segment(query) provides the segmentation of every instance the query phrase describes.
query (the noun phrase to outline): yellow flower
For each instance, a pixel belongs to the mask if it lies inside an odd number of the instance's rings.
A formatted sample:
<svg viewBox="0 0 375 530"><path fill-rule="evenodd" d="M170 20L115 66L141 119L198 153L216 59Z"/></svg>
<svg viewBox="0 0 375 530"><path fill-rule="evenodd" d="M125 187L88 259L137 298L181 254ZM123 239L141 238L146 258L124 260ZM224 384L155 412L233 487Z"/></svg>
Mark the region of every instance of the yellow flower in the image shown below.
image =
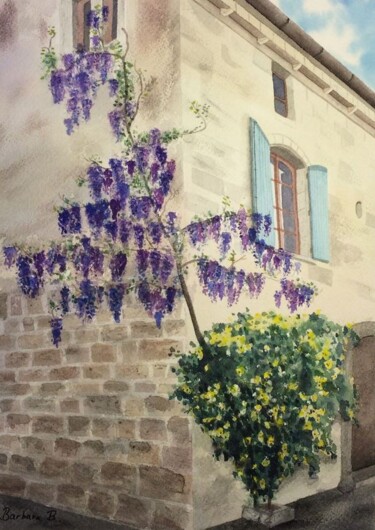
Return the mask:
<svg viewBox="0 0 375 530"><path fill-rule="evenodd" d="M215 419L214 417L207 417L202 419L203 423L210 423L216 420Z"/></svg>
<svg viewBox="0 0 375 530"><path fill-rule="evenodd" d="M257 438L259 442L264 443L264 433L262 431L258 434Z"/></svg>
<svg viewBox="0 0 375 530"><path fill-rule="evenodd" d="M236 368L236 373L240 376L242 376L245 372L245 368L242 366L240 366Z"/></svg>
<svg viewBox="0 0 375 530"><path fill-rule="evenodd" d="M262 466L266 468L267 467L270 465L270 461L266 456L266 459L265 457L261 463Z"/></svg>
<svg viewBox="0 0 375 530"><path fill-rule="evenodd" d="M272 366L275 367L277 367L279 365L279 361L280 360L276 359L272 362Z"/></svg>
<svg viewBox="0 0 375 530"><path fill-rule="evenodd" d="M307 401L308 397L307 395L301 392L299 394L300 399L304 401Z"/></svg>
<svg viewBox="0 0 375 530"><path fill-rule="evenodd" d="M317 394L313 394L311 397L311 399L314 403L315 402L318 400L318 396Z"/></svg>
<svg viewBox="0 0 375 530"><path fill-rule="evenodd" d="M263 375L264 379L269 379L270 377L270 373L269 372L265 372Z"/></svg>
<svg viewBox="0 0 375 530"><path fill-rule="evenodd" d="M228 429L230 428L230 424L231 423L227 422L223 425L223 428L227 430Z"/></svg>
<svg viewBox="0 0 375 530"><path fill-rule="evenodd" d="M221 383L216 383L213 385L216 390L220 390L221 388Z"/></svg>
<svg viewBox="0 0 375 530"><path fill-rule="evenodd" d="M264 425L267 429L270 429L271 427L270 423L267 421L266 422L265 420Z"/></svg>
<svg viewBox="0 0 375 530"><path fill-rule="evenodd" d="M262 406L260 404L256 404L254 408L257 412L260 412L262 410Z"/></svg>
<svg viewBox="0 0 375 530"><path fill-rule="evenodd" d="M207 363L204 367L204 371L207 372L209 371L209 366Z"/></svg>
<svg viewBox="0 0 375 530"><path fill-rule="evenodd" d="M270 351L270 346L266 344L263 349L264 349L265 353L266 352Z"/></svg>
<svg viewBox="0 0 375 530"><path fill-rule="evenodd" d="M296 382L292 382L288 384L288 389L291 390L297 390L298 388L298 384Z"/></svg>
<svg viewBox="0 0 375 530"><path fill-rule="evenodd" d="M256 384L257 385L261 383L261 378L259 376L255 376L255 377L250 379L250 381L252 384Z"/></svg>
<svg viewBox="0 0 375 530"><path fill-rule="evenodd" d="M284 424L284 420L282 418L278 418L276 421L277 426L283 426Z"/></svg>
<svg viewBox="0 0 375 530"><path fill-rule="evenodd" d="M313 430L313 427L311 422L309 421L307 422L306 422L303 428L303 430Z"/></svg>
<svg viewBox="0 0 375 530"><path fill-rule="evenodd" d="M192 392L192 391L188 386L187 384L183 384L181 387L181 390L187 394L191 394Z"/></svg>
<svg viewBox="0 0 375 530"><path fill-rule="evenodd" d="M332 368L334 364L332 360L333 359L329 359L324 362L324 364L328 370L332 369Z"/></svg>
<svg viewBox="0 0 375 530"><path fill-rule="evenodd" d="M266 483L264 479L262 479L259 481L259 485L260 489L264 490L266 487Z"/></svg>
<svg viewBox="0 0 375 530"><path fill-rule="evenodd" d="M246 437L245 440L246 443L249 444L251 443L252 439L252 437Z"/></svg>
<svg viewBox="0 0 375 530"><path fill-rule="evenodd" d="M196 352L197 357L201 360L203 357L203 349L201 347L197 347Z"/></svg>
<svg viewBox="0 0 375 530"><path fill-rule="evenodd" d="M234 396L238 396L240 393L240 387L236 384L235 384L230 387L229 388L229 392Z"/></svg>
<svg viewBox="0 0 375 530"><path fill-rule="evenodd" d="M274 440L275 442L274 436L269 436L267 440L267 444L270 448L271 447L274 445Z"/></svg>
<svg viewBox="0 0 375 530"><path fill-rule="evenodd" d="M325 446L323 445L325 445L323 440L319 440L317 444L319 448L320 447L321 448Z"/></svg>

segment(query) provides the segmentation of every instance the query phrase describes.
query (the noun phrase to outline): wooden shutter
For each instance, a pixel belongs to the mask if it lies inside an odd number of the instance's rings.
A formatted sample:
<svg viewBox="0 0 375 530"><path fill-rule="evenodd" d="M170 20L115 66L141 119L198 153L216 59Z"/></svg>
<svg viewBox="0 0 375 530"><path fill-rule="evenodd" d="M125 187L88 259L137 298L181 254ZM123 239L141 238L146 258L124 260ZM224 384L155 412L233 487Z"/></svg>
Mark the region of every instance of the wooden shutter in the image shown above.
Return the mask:
<svg viewBox="0 0 375 530"><path fill-rule="evenodd" d="M270 235L265 238L268 245L275 246L275 224L272 173L271 171L270 154L270 145L263 131L255 120L251 119L250 120L251 165L252 204L253 211L265 215L270 215L272 219L272 227Z"/></svg>
<svg viewBox="0 0 375 530"><path fill-rule="evenodd" d="M315 259L328 262L330 258L329 222L328 201L328 191L327 168L317 165L313 165L308 168L309 197L310 201L311 239L312 237L312 255Z"/></svg>

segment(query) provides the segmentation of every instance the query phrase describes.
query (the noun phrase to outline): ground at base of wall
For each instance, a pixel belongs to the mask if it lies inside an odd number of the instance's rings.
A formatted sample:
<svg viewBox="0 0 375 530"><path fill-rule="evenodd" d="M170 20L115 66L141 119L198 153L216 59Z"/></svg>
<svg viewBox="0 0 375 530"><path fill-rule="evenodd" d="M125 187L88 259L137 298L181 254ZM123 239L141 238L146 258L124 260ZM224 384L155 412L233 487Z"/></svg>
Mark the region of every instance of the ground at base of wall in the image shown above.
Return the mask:
<svg viewBox="0 0 375 530"><path fill-rule="evenodd" d="M113 523L99 519L87 517L35 503L31 501L14 497L0 495L0 530L41 530L45 529L58 530L134 530L134 528L126 525Z"/></svg>
<svg viewBox="0 0 375 530"><path fill-rule="evenodd" d="M284 530L375 530L375 478L373 478L358 484L356 489L352 493L342 494L337 490L333 490L326 492L298 501L294 503L295 511L295 521L278 526L277 529ZM234 522L212 528L209 530L264 530L265 527L242 519Z"/></svg>

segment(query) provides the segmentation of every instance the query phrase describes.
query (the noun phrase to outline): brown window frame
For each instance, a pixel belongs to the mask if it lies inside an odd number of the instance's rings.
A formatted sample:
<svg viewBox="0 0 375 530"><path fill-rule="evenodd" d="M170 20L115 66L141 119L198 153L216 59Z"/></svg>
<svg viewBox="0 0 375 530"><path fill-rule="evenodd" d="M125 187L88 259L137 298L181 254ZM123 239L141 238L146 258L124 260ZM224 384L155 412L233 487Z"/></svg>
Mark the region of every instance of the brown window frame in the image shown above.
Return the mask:
<svg viewBox="0 0 375 530"><path fill-rule="evenodd" d="M271 162L273 165L273 176L272 180L274 184L275 200L274 208L275 210L277 222L275 228L278 238L280 247L285 249L285 233L291 234L295 237L296 247L294 251L286 250L295 254L300 254L300 236L297 199L297 170L295 166L286 159L275 153L271 153ZM282 186L292 189L292 210L288 210L282 207ZM278 165L280 161L290 170L292 177L292 183L288 184L281 181L279 177L279 172ZM293 232L289 230L284 230L283 223L283 211L287 211L294 220L295 229Z"/></svg>
<svg viewBox="0 0 375 530"><path fill-rule="evenodd" d="M275 112L282 116L287 117L288 117L288 99L287 90L286 79L278 74L274 72L272 72L273 91L274 93L274 108ZM274 85L274 78L276 78L283 83L284 86L284 90L285 98L281 98L277 96L276 95ZM276 107L276 101L279 101L284 104L285 108L285 113L279 111Z"/></svg>
<svg viewBox="0 0 375 530"><path fill-rule="evenodd" d="M89 28L86 23L87 16L88 12L92 9L95 4L94 0L73 0L73 43L75 48L80 49L89 50L90 44L90 35ZM103 2L103 6L109 6L109 19L107 23L103 37L104 44L108 44L117 38L118 12L118 0L106 0Z"/></svg>

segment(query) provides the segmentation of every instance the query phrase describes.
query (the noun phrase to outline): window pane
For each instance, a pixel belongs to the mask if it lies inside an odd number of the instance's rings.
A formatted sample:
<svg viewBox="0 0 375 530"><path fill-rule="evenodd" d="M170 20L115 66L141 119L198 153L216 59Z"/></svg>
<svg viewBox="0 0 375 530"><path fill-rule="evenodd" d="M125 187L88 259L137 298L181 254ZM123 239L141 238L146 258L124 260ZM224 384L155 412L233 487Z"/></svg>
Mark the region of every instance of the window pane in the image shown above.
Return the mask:
<svg viewBox="0 0 375 530"><path fill-rule="evenodd" d="M279 77L275 74L273 74L273 82L274 94L276 98L285 99L286 97L285 84L285 80Z"/></svg>
<svg viewBox="0 0 375 530"><path fill-rule="evenodd" d="M291 216L284 212L283 214L283 218L284 230L288 232L295 232L295 221L294 217Z"/></svg>
<svg viewBox="0 0 375 530"><path fill-rule="evenodd" d="M282 191L281 189L282 195L282 208L291 211L293 211L293 192L292 188L286 186L282 186Z"/></svg>
<svg viewBox="0 0 375 530"><path fill-rule="evenodd" d="M275 99L274 103L275 109L275 111L279 114L283 116L287 116L287 110L286 103L280 100Z"/></svg>
<svg viewBox="0 0 375 530"><path fill-rule="evenodd" d="M292 234L284 234L284 249L289 252L293 252L292 253L296 252L297 247L296 242L296 236Z"/></svg>
<svg viewBox="0 0 375 530"><path fill-rule="evenodd" d="M280 178L281 181L286 184L292 185L293 180L291 171L288 166L287 166L282 162L280 161L278 165Z"/></svg>

